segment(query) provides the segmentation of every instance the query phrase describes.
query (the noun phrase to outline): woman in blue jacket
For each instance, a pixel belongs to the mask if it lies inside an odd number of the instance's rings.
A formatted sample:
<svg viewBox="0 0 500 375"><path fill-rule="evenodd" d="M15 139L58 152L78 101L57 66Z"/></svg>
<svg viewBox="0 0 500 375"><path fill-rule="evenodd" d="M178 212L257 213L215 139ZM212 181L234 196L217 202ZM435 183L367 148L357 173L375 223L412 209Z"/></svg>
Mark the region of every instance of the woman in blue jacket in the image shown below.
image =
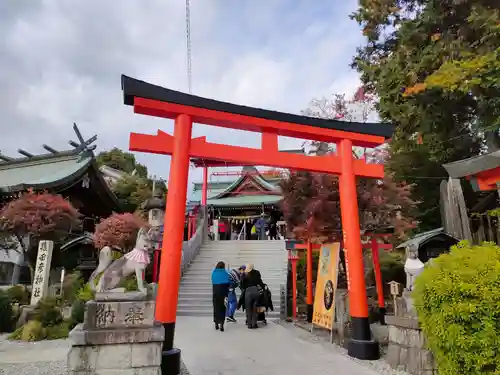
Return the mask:
<svg viewBox="0 0 500 375"><path fill-rule="evenodd" d="M226 314L226 309L225 300L228 296L230 283L229 273L225 270L225 262L219 261L216 266L212 273L213 297L213 311L215 327L216 330L224 331L224 325Z"/></svg>

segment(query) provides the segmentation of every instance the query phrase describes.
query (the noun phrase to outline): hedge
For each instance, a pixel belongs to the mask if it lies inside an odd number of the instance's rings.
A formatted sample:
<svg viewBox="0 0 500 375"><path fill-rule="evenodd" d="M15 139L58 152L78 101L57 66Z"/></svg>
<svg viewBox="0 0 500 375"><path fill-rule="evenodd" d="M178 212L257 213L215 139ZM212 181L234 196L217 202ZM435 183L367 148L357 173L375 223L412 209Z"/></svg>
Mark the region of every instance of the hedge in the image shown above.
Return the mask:
<svg viewBox="0 0 500 375"><path fill-rule="evenodd" d="M479 246L470 245L466 242L462 242L452 247L450 253L442 255L431 262L417 279L413 294L420 324L428 342L428 346L435 356L440 375L459 375L500 374L500 247L492 243L484 243Z"/></svg>

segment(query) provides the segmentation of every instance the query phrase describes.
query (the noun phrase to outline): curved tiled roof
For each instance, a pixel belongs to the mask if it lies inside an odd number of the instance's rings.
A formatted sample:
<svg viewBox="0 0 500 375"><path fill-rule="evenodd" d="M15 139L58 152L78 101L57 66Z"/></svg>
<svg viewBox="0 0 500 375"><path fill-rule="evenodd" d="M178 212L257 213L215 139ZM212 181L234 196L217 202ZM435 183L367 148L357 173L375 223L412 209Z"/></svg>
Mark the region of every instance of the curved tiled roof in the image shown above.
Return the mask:
<svg viewBox="0 0 500 375"><path fill-rule="evenodd" d="M15 159L3 159L0 163L0 196L6 196L31 189L38 190L65 188L71 186L73 182L77 182L87 176L94 182L94 191L97 186L97 195L107 203L107 208L112 211L122 211L117 198L104 180L96 163L93 152L89 150L83 151L76 149L71 151L58 152Z"/></svg>
<svg viewBox="0 0 500 375"><path fill-rule="evenodd" d="M75 154L77 153L67 153L52 157L52 156L44 158L39 157L31 158L9 162L0 163L0 191L9 192L21 191L29 188L40 189L49 188L55 185L59 185L83 175L93 160L93 155L89 153Z"/></svg>

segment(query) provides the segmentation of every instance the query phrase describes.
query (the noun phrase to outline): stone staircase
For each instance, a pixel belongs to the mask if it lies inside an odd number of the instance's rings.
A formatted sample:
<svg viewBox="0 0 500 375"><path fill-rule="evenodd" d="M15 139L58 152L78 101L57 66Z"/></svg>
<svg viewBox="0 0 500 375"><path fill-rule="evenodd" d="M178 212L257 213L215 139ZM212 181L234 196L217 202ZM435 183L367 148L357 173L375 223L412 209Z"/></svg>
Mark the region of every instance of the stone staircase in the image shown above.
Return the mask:
<svg viewBox="0 0 500 375"><path fill-rule="evenodd" d="M274 312L269 312L268 317L279 317L280 307L280 285L286 283L287 257L284 241L206 241L202 246L194 260L189 267L182 278L179 293L178 316L211 316L213 311L212 306L212 296L211 273L217 261L224 261L229 268L237 268L243 264L253 263L256 269L261 272L263 280L268 286L272 294ZM242 312L238 311L236 316L243 316ZM237 295L239 299L239 289Z"/></svg>

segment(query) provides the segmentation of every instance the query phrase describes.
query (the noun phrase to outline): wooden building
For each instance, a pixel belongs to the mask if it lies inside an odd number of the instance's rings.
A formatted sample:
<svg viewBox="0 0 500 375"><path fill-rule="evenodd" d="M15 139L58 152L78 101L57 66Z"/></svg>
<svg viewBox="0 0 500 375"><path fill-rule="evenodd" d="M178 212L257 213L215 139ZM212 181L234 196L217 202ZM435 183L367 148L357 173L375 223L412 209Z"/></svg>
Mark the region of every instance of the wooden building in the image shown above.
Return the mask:
<svg viewBox="0 0 500 375"><path fill-rule="evenodd" d="M17 197L21 193L31 189L38 191L46 191L50 193L59 194L68 199L72 204L82 215L82 224L80 228L73 228L65 240L70 242L70 246L64 246L64 243L57 244L53 254L52 267L79 268L86 260L88 265L89 258L93 258L94 268L97 258L97 252L88 252L89 233L93 233L95 226L101 219L121 210L118 200L106 182L96 162L92 144L97 139L96 135L88 140L84 140L75 124L74 129L80 142L70 142L74 149L63 151L58 151L48 145L43 145L46 153L36 155L23 150L17 150L22 157L15 158L0 154L0 206ZM29 271L22 256L14 250L0 251L0 283L6 283L29 282ZM81 250L85 250L86 254L80 254ZM63 254L60 248L67 249Z"/></svg>
<svg viewBox="0 0 500 375"><path fill-rule="evenodd" d="M449 181L443 182L441 187L443 223L448 233L454 234L457 238L470 240L475 243L480 243L484 241L500 242L499 198L500 194L500 149L489 153L461 160L443 165L450 177ZM476 196L472 205L468 198L469 207L465 207L465 201L458 181L466 179Z"/></svg>

